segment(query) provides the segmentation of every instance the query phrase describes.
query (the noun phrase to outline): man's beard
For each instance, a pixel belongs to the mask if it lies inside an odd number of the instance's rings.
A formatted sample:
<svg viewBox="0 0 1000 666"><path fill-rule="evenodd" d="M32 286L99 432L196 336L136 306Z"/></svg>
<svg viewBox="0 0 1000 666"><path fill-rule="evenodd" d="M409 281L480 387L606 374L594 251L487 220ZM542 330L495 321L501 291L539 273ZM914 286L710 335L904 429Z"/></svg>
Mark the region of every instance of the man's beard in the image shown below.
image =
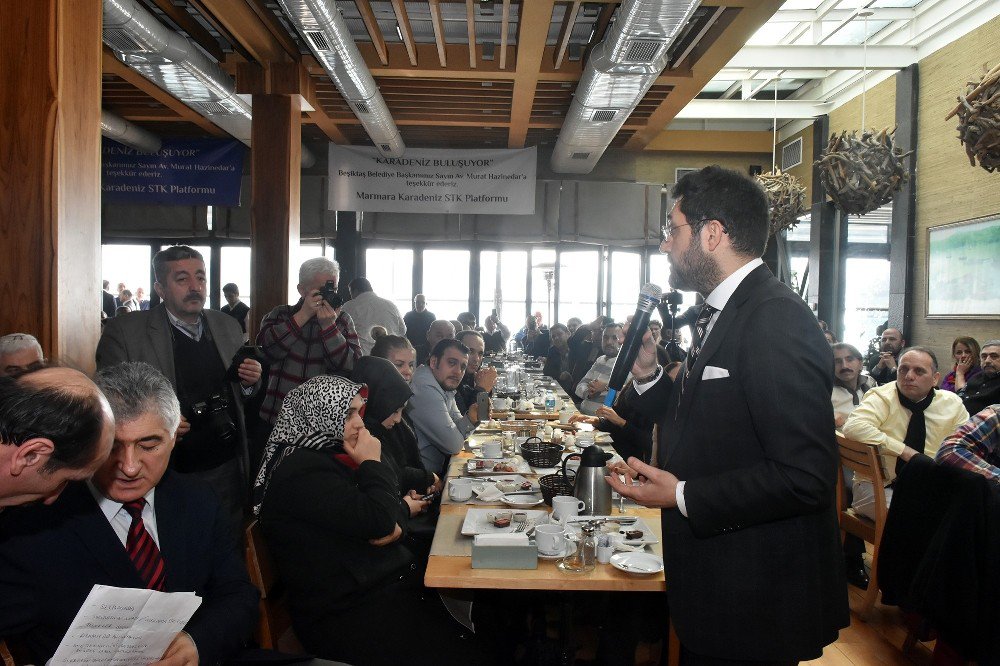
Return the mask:
<svg viewBox="0 0 1000 666"><path fill-rule="evenodd" d="M620 351L620 347L610 348L606 348L603 350L608 358L612 358L617 357Z"/></svg>
<svg viewBox="0 0 1000 666"><path fill-rule="evenodd" d="M706 297L722 280L721 272L713 259L702 251L697 236L692 236L688 250L683 253L676 262L671 260L671 270L669 278L669 284L672 288L684 291L695 291Z"/></svg>

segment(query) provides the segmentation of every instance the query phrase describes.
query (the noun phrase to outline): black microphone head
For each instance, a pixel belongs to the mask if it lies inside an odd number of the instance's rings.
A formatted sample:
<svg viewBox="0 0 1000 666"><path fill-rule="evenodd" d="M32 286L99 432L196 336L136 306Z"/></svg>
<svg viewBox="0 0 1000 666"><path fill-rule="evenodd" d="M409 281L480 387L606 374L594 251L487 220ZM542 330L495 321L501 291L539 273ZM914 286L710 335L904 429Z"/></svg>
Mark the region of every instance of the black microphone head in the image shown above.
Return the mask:
<svg viewBox="0 0 1000 666"><path fill-rule="evenodd" d="M662 290L658 285L651 283L647 283L641 289L637 306L637 309L646 312L652 312L655 307L659 303L662 296Z"/></svg>

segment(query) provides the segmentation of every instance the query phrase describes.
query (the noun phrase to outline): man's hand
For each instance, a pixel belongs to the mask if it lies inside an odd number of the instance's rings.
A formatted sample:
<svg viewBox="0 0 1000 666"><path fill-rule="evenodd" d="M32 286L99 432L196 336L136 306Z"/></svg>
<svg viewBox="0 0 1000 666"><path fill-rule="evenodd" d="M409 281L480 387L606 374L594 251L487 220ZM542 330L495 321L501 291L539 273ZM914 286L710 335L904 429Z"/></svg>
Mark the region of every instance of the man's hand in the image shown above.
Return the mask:
<svg viewBox="0 0 1000 666"><path fill-rule="evenodd" d="M410 517L416 516L426 511L430 504L430 501L426 500L422 500L420 495L415 490L410 490L409 492L403 499L409 507Z"/></svg>
<svg viewBox="0 0 1000 666"><path fill-rule="evenodd" d="M473 423L478 424L480 420L478 412L478 403L473 403L469 408L466 414L467 418Z"/></svg>
<svg viewBox="0 0 1000 666"><path fill-rule="evenodd" d="M402 531L399 525L395 523L394 529L391 533L381 538L369 540L369 543L374 546L383 546L394 542L402 536Z"/></svg>
<svg viewBox="0 0 1000 666"><path fill-rule="evenodd" d="M625 474L626 481L623 483L616 474L605 477L610 486L620 494L633 500L645 507L666 508L676 507L676 487L679 480L671 473L648 465L633 456L627 460L627 465L631 472ZM631 481L636 478L640 481L640 485L636 486L631 485Z"/></svg>
<svg viewBox="0 0 1000 666"><path fill-rule="evenodd" d="M875 368L883 368L889 370L894 370L896 367L896 360L891 352L880 352L880 359Z"/></svg>
<svg viewBox="0 0 1000 666"><path fill-rule="evenodd" d="M326 301L321 299L321 303L316 309L316 313L317 321L323 329L328 329L334 325L340 313L340 309L333 309Z"/></svg>
<svg viewBox="0 0 1000 666"><path fill-rule="evenodd" d="M588 397L593 397L598 394L604 391L608 387L607 383L595 379L590 381L587 386L588 392Z"/></svg>
<svg viewBox="0 0 1000 666"><path fill-rule="evenodd" d="M631 371L634 377L647 377L654 372L658 363L656 348L656 344L653 340L651 332L647 330L643 336L642 343Z"/></svg>
<svg viewBox="0 0 1000 666"><path fill-rule="evenodd" d="M908 446L904 446L903 451L899 454L899 458L905 462L910 460L914 456L918 454L919 452L912 448Z"/></svg>
<svg viewBox="0 0 1000 666"><path fill-rule="evenodd" d="M596 411L597 417L603 418L616 426L621 427L625 425L626 420L617 414L614 409L601 404Z"/></svg>
<svg viewBox="0 0 1000 666"><path fill-rule="evenodd" d="M580 422L585 423L592 425L596 425L599 421L598 417L594 416L585 415L580 413L575 413L569 417L569 424L580 423Z"/></svg>
<svg viewBox="0 0 1000 666"><path fill-rule="evenodd" d="M426 494L441 493L443 486L443 480L435 473L433 473L433 481L432 485L427 488Z"/></svg>
<svg viewBox="0 0 1000 666"><path fill-rule="evenodd" d="M320 305L324 302L320 294L319 290L314 290L312 293L304 297L302 307L293 315L293 319L300 328L316 315Z"/></svg>
<svg viewBox="0 0 1000 666"><path fill-rule="evenodd" d="M188 634L182 631L177 634L170 644L160 660L152 663L150 666L198 666L199 662L198 650L193 640Z"/></svg>
<svg viewBox="0 0 1000 666"><path fill-rule="evenodd" d="M243 360L239 367L237 373L243 386L248 388L257 384L260 379L262 372L262 366L258 361L248 358Z"/></svg>
<svg viewBox="0 0 1000 666"><path fill-rule="evenodd" d="M843 426L846 421L848 415L843 413L839 413L835 412L835 427L839 428Z"/></svg>
<svg viewBox="0 0 1000 666"><path fill-rule="evenodd" d="M178 441L186 434L190 431L191 427L190 422L182 415L176 432L176 437Z"/></svg>
<svg viewBox="0 0 1000 666"><path fill-rule="evenodd" d="M488 393L492 391L497 381L497 370L493 367L480 368L481 369L475 373L474 380L475 385Z"/></svg>

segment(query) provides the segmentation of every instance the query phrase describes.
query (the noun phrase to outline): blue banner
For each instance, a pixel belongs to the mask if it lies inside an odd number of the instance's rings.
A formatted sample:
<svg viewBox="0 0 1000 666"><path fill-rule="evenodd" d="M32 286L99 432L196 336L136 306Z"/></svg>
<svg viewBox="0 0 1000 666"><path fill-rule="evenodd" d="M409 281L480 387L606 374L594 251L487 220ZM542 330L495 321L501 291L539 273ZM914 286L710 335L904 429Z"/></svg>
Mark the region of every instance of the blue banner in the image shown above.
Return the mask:
<svg viewBox="0 0 1000 666"><path fill-rule="evenodd" d="M240 141L220 139L163 138L161 149L156 153L145 153L104 137L102 141L102 194L104 203L154 204L191 206L200 205L239 206L245 147Z"/></svg>

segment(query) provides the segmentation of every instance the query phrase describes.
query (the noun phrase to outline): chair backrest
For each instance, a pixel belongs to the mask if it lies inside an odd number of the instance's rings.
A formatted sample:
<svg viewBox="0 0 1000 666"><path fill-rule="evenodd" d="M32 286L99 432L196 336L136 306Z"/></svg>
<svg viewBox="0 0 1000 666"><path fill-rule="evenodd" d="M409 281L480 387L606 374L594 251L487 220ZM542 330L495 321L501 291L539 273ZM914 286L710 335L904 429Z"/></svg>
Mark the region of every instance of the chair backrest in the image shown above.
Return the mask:
<svg viewBox="0 0 1000 666"><path fill-rule="evenodd" d="M878 450L878 446L852 440L837 432L836 437L838 443L840 458L842 465L852 470L856 478L860 477L871 482L874 490L875 510L875 515L884 518L888 508L884 491L887 475L883 459ZM838 506L843 510L845 506L845 494L842 488L843 477L841 473L838 477Z"/></svg>
<svg viewBox="0 0 1000 666"><path fill-rule="evenodd" d="M246 562L250 578L261 594L258 624L255 638L259 646L266 649L276 649L278 641L291 624L287 611L276 592L277 578L273 561L264 541L258 521L254 519L246 529Z"/></svg>
<svg viewBox="0 0 1000 666"><path fill-rule="evenodd" d="M7 646L5 641L0 638L0 662L5 666L15 666L16 663Z"/></svg>

